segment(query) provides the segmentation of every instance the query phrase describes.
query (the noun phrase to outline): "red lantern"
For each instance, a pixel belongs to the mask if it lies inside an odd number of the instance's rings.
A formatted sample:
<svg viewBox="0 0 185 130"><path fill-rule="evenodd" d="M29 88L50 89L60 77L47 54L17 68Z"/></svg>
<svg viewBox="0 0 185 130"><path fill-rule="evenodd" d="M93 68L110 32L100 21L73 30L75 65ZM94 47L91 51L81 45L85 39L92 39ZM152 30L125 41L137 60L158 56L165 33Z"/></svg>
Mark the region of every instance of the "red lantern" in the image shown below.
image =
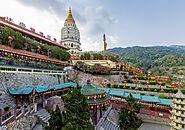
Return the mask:
<svg viewBox="0 0 185 130"><path fill-rule="evenodd" d="M114 80L114 84L116 84L116 82L118 81Z"/></svg>
<svg viewBox="0 0 185 130"><path fill-rule="evenodd" d="M160 86L160 91L161 89L162 82L158 82L158 83Z"/></svg>
<svg viewBox="0 0 185 130"><path fill-rule="evenodd" d="M151 82L147 82L147 85L151 84L149 83Z"/></svg>
<svg viewBox="0 0 185 130"><path fill-rule="evenodd" d="M10 35L7 39L8 41L12 41L13 39Z"/></svg>
<svg viewBox="0 0 185 130"><path fill-rule="evenodd" d="M152 74L152 72L148 72L148 76L151 76Z"/></svg>
<svg viewBox="0 0 185 130"><path fill-rule="evenodd" d="M108 82L107 81L107 79L104 79L104 83Z"/></svg>
<svg viewBox="0 0 185 130"><path fill-rule="evenodd" d="M172 83L172 86L176 88L177 84L176 83Z"/></svg>
<svg viewBox="0 0 185 130"><path fill-rule="evenodd" d="M146 74L144 77L145 81L147 77L146 78Z"/></svg>
<svg viewBox="0 0 185 130"><path fill-rule="evenodd" d="M162 82L158 82L159 85L162 85Z"/></svg>

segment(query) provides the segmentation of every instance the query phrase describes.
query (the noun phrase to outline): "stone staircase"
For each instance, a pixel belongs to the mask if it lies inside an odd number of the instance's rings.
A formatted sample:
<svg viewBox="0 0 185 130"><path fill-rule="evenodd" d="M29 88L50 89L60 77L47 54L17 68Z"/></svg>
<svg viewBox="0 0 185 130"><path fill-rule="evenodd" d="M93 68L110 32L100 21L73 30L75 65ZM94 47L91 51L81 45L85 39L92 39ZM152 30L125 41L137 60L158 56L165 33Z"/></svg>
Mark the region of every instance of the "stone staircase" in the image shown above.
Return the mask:
<svg viewBox="0 0 185 130"><path fill-rule="evenodd" d="M100 130L122 130L118 127L120 126L118 126L113 122L111 121L107 118L102 124L100 128Z"/></svg>
<svg viewBox="0 0 185 130"><path fill-rule="evenodd" d="M41 110L37 111L36 115L37 117L39 122L44 126L49 124L50 115L46 109L39 109Z"/></svg>

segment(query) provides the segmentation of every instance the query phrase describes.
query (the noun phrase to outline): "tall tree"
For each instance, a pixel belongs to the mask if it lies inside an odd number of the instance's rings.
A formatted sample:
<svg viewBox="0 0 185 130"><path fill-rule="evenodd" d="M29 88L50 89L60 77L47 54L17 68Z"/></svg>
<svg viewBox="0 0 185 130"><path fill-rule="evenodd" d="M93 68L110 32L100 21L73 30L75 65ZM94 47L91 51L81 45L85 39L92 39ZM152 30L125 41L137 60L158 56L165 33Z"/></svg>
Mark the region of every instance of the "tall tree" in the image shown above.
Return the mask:
<svg viewBox="0 0 185 130"><path fill-rule="evenodd" d="M64 98L65 107L66 111L64 114L64 118L62 130L67 130L65 129L72 130L93 130L94 128L92 124L90 122L90 113L89 108L87 103L86 98L85 96L81 94L80 89L74 89L72 92L65 97Z"/></svg>
<svg viewBox="0 0 185 130"><path fill-rule="evenodd" d="M138 103L137 102L132 96L131 93L126 99L127 103L125 108L122 108L120 112L119 113L119 122L120 128L124 128L126 130L130 130L132 128L137 128L139 125L140 127L141 121L139 118L138 120L137 113L139 113L141 105Z"/></svg>
<svg viewBox="0 0 185 130"><path fill-rule="evenodd" d="M45 126L47 127L44 129L49 130L61 130L62 128L62 115L60 110L57 104L55 111L52 111L51 116L51 118L49 120L49 126Z"/></svg>

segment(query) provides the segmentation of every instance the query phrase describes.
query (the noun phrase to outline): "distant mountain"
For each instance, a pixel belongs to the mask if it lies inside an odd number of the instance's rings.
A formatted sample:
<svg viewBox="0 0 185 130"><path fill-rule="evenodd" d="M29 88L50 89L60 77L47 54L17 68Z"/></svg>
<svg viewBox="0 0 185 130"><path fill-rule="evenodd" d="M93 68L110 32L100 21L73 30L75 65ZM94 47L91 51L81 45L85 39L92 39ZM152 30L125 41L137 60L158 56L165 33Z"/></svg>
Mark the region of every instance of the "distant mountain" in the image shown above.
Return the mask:
<svg viewBox="0 0 185 130"><path fill-rule="evenodd" d="M167 51L167 53L171 52L176 53L183 53L185 56L185 46L175 45L171 45L173 46L159 46L147 47L143 47L137 46L124 48L120 47L111 48L106 51L109 52L113 52L120 55L121 54L123 55L129 53L133 51L139 51L146 50L151 51L155 50L156 52L156 50L161 51Z"/></svg>
<svg viewBox="0 0 185 130"><path fill-rule="evenodd" d="M145 47L141 47L137 46L133 47L121 48L122 47L107 49L108 53L112 52L118 54L123 60L125 62L131 65L141 68L146 71L151 71L156 75L164 75L172 77L175 75L178 77L183 77L184 79L185 71L185 46L182 46L175 45L171 46L161 46Z"/></svg>

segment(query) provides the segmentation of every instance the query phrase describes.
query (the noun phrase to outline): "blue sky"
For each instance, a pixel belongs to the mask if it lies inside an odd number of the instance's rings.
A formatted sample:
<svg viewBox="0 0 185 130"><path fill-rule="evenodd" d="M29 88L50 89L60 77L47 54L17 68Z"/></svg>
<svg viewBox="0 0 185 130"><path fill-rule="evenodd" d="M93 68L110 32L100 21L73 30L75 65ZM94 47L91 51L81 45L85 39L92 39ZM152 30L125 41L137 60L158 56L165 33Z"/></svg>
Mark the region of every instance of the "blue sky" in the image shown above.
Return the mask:
<svg viewBox="0 0 185 130"><path fill-rule="evenodd" d="M115 47L142 46L167 45L185 45L185 0L70 0L68 3L67 0L16 0L12 2L11 0L1 0L0 9L0 16L8 16L18 21L23 21L26 25L34 27L38 30L57 38L60 39L60 31L62 27L67 14L67 9L70 5L72 8L73 14L81 34L82 50L103 50L102 35L104 33L106 33L108 38L108 48Z"/></svg>

